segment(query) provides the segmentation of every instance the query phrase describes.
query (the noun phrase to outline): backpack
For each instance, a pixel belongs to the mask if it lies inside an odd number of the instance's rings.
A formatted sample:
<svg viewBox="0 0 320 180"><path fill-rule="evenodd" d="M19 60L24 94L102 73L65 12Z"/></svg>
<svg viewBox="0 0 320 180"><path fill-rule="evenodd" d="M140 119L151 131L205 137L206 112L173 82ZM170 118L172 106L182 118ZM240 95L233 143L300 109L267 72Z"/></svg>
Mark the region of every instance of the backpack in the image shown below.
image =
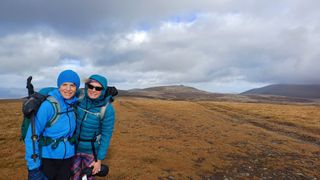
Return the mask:
<svg viewBox="0 0 320 180"><path fill-rule="evenodd" d="M22 108L23 115L23 119L21 127L21 133L20 140L24 141L25 138L29 127L32 120L36 114L42 103L46 100L48 100L52 105L54 109L54 116L47 122L46 127L46 128L50 127L57 122L61 114L61 110L60 106L58 102L53 96L49 96L48 94L44 94L37 92L33 92L35 93L27 97L27 100L23 103Z"/></svg>

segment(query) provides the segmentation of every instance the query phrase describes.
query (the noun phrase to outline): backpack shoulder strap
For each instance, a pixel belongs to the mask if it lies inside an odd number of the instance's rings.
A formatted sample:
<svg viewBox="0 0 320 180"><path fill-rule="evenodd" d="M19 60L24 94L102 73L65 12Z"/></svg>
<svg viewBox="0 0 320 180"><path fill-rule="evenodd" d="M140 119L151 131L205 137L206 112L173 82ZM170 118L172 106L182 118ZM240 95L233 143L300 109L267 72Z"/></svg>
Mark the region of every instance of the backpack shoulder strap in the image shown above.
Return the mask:
<svg viewBox="0 0 320 180"><path fill-rule="evenodd" d="M47 99L52 105L54 109L54 116L47 122L46 127L46 128L50 127L54 124L55 124L57 120L58 120L60 116L61 108L59 104L59 103L56 98L52 96L48 96Z"/></svg>
<svg viewBox="0 0 320 180"><path fill-rule="evenodd" d="M102 121L105 115L107 107L108 107L109 103L109 101L107 104L101 107L100 112L100 121Z"/></svg>
<svg viewBox="0 0 320 180"><path fill-rule="evenodd" d="M100 135L99 133L97 137L96 137L98 141L100 141L102 128L102 123L105 116L106 110L109 104L109 101L108 103L101 107L100 110L100 115L99 113L100 120L99 125L99 129Z"/></svg>

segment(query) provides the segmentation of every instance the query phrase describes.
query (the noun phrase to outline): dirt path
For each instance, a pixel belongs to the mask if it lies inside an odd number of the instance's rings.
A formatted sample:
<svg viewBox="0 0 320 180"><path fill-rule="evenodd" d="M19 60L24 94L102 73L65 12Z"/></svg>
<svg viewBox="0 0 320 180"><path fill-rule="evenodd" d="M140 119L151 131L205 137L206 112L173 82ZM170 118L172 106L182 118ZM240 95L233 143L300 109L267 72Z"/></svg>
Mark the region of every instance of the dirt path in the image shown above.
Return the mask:
<svg viewBox="0 0 320 180"><path fill-rule="evenodd" d="M205 108L211 111L219 112L227 116L223 119L239 123L248 123L266 130L286 136L290 137L303 142L303 143L307 143L314 144L320 147L320 133L319 128L310 129L304 127L298 126L296 124L288 122L283 122L272 119L268 116L264 116L259 114L253 113L246 111L228 107L224 105L212 104L208 105L208 104L199 103Z"/></svg>
<svg viewBox="0 0 320 180"><path fill-rule="evenodd" d="M214 113L219 112L220 119L237 124L252 126L258 128L249 134L255 136L259 141L251 144L247 139L240 136L234 138L239 140L239 142L232 145L244 148L248 155L240 156L236 154L232 155L229 159L233 161L233 165L229 167L232 170L223 170L224 177L239 177L239 173L246 176L250 179L254 178L263 179L319 179L319 174L318 173L320 169L319 163L320 157L319 145L320 121L317 120L318 124L311 128L307 128L288 121L279 121L278 117L273 114L271 109L270 115L263 115L251 112L236 106L232 106L232 103L200 103L199 104L209 112ZM236 173L228 173L230 172L238 172ZM310 150L310 153L305 153Z"/></svg>

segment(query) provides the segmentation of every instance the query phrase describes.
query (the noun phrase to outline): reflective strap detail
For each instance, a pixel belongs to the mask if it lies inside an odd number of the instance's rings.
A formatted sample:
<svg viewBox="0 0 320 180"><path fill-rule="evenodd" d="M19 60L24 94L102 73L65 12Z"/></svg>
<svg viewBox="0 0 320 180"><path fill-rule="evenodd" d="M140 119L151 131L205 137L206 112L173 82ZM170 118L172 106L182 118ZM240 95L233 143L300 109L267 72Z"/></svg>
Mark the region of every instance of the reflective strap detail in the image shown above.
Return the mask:
<svg viewBox="0 0 320 180"><path fill-rule="evenodd" d="M99 143L97 144L101 144L100 140L101 138L101 134L100 134L96 136L96 141Z"/></svg>
<svg viewBox="0 0 320 180"><path fill-rule="evenodd" d="M99 117L100 115L100 113L98 112L96 113L92 112L80 107L77 107L82 110L84 110L82 111L89 113L87 114L92 114Z"/></svg>
<svg viewBox="0 0 320 180"><path fill-rule="evenodd" d="M79 106L80 107L76 107L84 111L85 112L89 113L87 114L92 114L98 117L99 117L100 120L103 120L104 117L106 112L107 107L109 104L108 102L107 104L103 106L100 108L100 112L92 112Z"/></svg>

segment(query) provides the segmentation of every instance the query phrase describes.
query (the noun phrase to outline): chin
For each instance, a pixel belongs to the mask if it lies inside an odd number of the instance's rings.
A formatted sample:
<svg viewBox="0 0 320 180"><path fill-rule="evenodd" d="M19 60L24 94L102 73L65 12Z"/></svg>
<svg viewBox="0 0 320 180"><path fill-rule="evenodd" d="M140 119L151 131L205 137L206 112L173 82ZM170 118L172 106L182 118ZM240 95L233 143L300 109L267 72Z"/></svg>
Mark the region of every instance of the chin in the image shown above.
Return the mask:
<svg viewBox="0 0 320 180"><path fill-rule="evenodd" d="M97 99L99 96L90 95L89 98L93 99Z"/></svg>
<svg viewBox="0 0 320 180"><path fill-rule="evenodd" d="M71 96L68 96L64 97L64 99L71 99L73 97Z"/></svg>
<svg viewBox="0 0 320 180"><path fill-rule="evenodd" d="M72 95L63 95L63 98L66 99L70 99L74 96Z"/></svg>

